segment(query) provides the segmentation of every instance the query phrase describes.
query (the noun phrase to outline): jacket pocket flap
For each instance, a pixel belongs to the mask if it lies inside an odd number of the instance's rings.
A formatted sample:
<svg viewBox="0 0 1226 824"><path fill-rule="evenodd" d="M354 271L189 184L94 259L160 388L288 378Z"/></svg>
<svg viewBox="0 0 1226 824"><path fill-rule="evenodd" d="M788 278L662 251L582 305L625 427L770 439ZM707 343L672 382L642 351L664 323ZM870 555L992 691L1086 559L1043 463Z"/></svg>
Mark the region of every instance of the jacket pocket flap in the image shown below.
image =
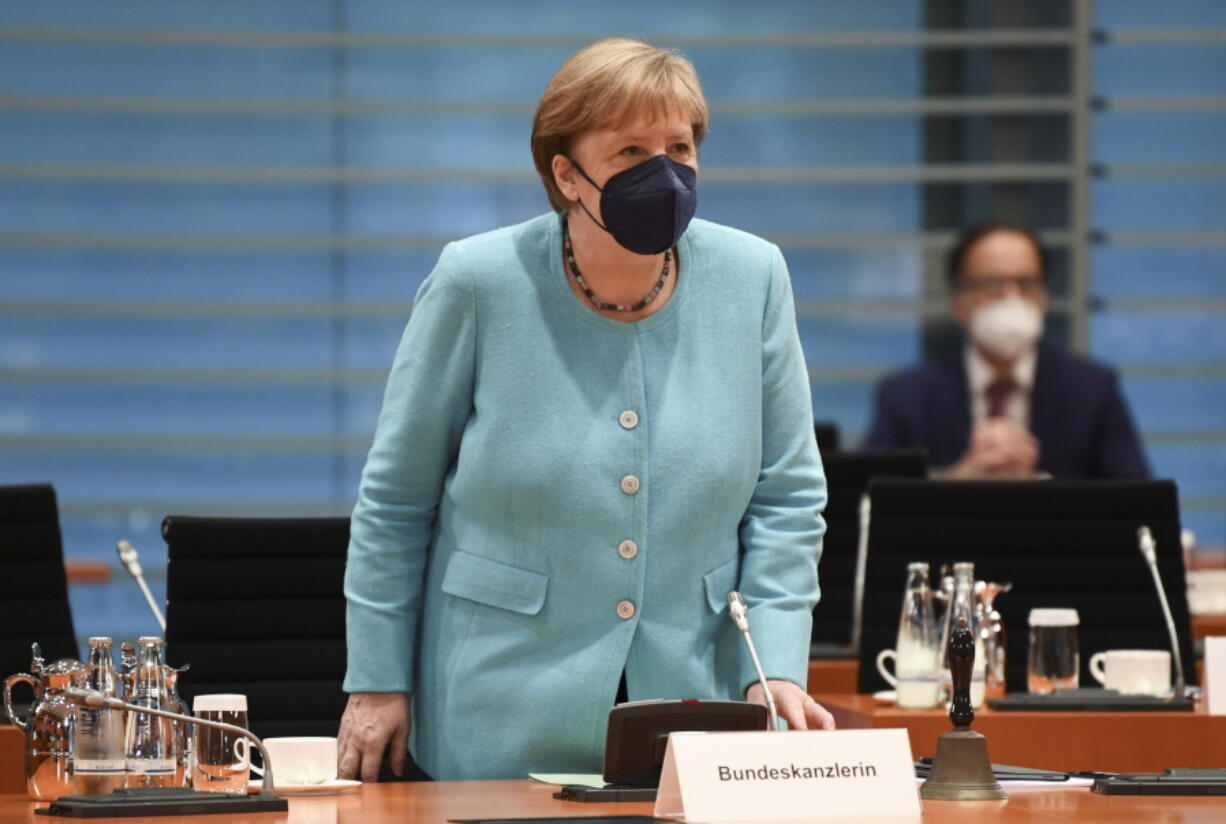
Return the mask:
<svg viewBox="0 0 1226 824"><path fill-rule="evenodd" d="M739 572L739 555L704 575L704 580L708 602L712 611L718 614L726 609L728 593L736 588Z"/></svg>
<svg viewBox="0 0 1226 824"><path fill-rule="evenodd" d="M512 566L460 550L455 550L450 557L441 587L445 593L486 605L526 615L534 615L540 612L544 604L549 577L542 574Z"/></svg>

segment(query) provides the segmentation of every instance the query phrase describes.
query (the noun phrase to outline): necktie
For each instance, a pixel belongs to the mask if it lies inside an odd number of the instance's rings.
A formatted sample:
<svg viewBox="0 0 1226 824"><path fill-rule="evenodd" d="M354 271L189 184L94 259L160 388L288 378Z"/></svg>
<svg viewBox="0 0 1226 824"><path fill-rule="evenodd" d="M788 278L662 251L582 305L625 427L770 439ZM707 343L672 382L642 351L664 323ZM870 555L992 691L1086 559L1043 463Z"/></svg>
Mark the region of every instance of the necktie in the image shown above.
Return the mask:
<svg viewBox="0 0 1226 824"><path fill-rule="evenodd" d="M985 391L987 402L987 413L989 417L1004 417L1009 399L1018 386L1012 378L997 378L988 385Z"/></svg>

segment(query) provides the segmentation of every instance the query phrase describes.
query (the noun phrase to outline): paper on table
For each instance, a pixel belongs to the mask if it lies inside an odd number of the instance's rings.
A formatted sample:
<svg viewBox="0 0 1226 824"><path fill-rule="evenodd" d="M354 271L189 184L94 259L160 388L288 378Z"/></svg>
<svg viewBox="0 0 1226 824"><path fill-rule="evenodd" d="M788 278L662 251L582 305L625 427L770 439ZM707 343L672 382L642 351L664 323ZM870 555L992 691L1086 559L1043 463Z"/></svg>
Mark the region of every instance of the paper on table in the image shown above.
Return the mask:
<svg viewBox="0 0 1226 824"><path fill-rule="evenodd" d="M593 788L602 788L607 785L601 774L560 774L530 773L529 778L538 782L563 786L568 785L574 785Z"/></svg>

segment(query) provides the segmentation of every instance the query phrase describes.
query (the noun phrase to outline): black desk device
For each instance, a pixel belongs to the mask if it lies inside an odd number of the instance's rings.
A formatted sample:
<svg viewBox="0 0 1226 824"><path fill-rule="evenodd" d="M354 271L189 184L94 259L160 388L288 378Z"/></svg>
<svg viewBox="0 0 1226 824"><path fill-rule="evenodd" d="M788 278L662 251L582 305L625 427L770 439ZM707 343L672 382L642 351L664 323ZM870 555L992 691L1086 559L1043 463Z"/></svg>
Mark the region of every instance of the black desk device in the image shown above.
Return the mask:
<svg viewBox="0 0 1226 824"><path fill-rule="evenodd" d="M1191 795L1226 796L1226 769L1174 768L1159 774L1123 774L1096 779L1091 791L1106 795Z"/></svg>
<svg viewBox="0 0 1226 824"><path fill-rule="evenodd" d="M164 787L160 788L133 788L116 790L109 794L63 796L51 802L49 806L36 808L34 812L40 815L63 817L106 818L138 816L178 816L225 813L246 813L280 811L288 810L288 800L278 797L270 798L258 795L241 796L195 791L186 788Z"/></svg>
<svg viewBox="0 0 1226 824"><path fill-rule="evenodd" d="M653 801L655 797L670 732L687 732L764 731L767 727L768 712L765 706L749 702L686 699L678 701L645 701L620 704L609 710L603 777L610 786L599 788L566 786L554 794L559 799L588 802Z"/></svg>

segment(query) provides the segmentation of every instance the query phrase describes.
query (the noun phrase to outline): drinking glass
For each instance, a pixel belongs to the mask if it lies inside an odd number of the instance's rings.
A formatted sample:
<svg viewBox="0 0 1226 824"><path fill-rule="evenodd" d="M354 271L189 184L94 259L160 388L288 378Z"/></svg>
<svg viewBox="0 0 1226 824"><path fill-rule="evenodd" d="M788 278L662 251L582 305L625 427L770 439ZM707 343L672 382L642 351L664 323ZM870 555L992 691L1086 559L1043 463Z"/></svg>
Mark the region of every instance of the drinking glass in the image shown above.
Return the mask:
<svg viewBox="0 0 1226 824"><path fill-rule="evenodd" d="M234 733L202 725L194 725L195 753L192 771L192 785L195 790L240 795L247 794L250 765L246 739ZM197 695L193 703L194 714L198 718L221 722L247 728L247 700L245 695L237 694Z"/></svg>
<svg viewBox="0 0 1226 824"><path fill-rule="evenodd" d="M1076 609L1066 608L1037 608L1030 611L1029 618L1030 629L1027 678L1027 685L1029 693L1048 694L1058 689L1073 689L1079 686L1079 616Z"/></svg>

